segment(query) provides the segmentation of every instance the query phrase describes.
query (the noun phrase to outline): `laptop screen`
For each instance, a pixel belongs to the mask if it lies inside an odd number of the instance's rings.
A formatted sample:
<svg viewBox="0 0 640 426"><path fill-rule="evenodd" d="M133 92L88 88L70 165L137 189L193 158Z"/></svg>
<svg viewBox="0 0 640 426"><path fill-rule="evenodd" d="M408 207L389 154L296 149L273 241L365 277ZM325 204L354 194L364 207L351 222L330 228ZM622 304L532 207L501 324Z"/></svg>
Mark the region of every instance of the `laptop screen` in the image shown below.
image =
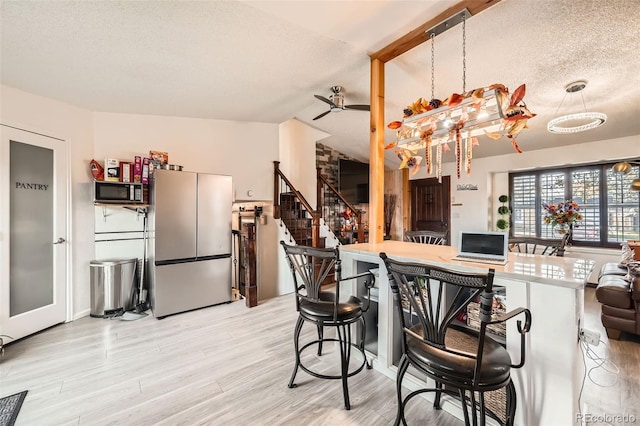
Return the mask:
<svg viewBox="0 0 640 426"><path fill-rule="evenodd" d="M460 236L459 255L468 255L498 259L506 259L508 251L508 234L501 232L469 232L461 231Z"/></svg>

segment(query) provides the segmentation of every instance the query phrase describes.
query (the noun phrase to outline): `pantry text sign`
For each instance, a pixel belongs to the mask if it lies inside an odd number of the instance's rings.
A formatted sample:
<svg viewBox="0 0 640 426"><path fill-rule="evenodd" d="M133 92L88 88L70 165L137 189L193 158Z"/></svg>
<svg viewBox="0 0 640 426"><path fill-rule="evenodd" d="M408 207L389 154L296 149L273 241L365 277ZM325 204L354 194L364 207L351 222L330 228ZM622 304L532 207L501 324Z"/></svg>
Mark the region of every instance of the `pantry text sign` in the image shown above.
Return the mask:
<svg viewBox="0 0 640 426"><path fill-rule="evenodd" d="M47 191L50 185L49 184L29 183L20 182L16 182L15 188L18 189L32 190Z"/></svg>

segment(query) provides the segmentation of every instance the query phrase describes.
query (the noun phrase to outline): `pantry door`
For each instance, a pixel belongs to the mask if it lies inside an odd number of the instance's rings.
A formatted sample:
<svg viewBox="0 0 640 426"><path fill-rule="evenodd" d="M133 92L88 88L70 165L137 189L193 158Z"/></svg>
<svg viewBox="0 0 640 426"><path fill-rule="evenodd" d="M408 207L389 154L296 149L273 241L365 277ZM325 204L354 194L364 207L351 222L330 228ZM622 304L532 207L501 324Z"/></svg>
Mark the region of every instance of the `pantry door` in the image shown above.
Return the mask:
<svg viewBox="0 0 640 426"><path fill-rule="evenodd" d="M0 334L12 337L4 339L5 343L21 338L56 324L63 322L67 319L67 259L69 255L67 224L68 219L69 179L68 149L65 141L18 129L0 124Z"/></svg>

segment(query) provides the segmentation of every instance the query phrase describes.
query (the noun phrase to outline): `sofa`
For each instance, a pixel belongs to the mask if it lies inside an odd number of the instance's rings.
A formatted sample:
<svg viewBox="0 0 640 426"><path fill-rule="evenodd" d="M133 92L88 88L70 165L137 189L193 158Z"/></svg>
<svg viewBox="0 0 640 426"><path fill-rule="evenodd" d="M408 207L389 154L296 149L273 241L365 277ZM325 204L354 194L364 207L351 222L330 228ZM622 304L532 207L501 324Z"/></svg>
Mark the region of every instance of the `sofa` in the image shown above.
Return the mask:
<svg viewBox="0 0 640 426"><path fill-rule="evenodd" d="M616 263L606 263L602 268L599 274L598 285L596 291L596 298L602 304L601 321L610 339L619 340L622 332L640 335L640 274L635 274L635 268L621 267Z"/></svg>

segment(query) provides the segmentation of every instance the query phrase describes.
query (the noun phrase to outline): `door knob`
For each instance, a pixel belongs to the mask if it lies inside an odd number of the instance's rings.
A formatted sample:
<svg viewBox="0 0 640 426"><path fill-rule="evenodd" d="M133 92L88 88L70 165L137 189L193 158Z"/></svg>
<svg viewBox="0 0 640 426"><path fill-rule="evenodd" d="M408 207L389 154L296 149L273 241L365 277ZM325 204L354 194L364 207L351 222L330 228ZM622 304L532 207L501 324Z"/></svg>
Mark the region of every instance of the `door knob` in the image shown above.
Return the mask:
<svg viewBox="0 0 640 426"><path fill-rule="evenodd" d="M57 238L59 239L53 243L54 245L59 244L61 244L67 241L64 238L60 237L61 238Z"/></svg>

